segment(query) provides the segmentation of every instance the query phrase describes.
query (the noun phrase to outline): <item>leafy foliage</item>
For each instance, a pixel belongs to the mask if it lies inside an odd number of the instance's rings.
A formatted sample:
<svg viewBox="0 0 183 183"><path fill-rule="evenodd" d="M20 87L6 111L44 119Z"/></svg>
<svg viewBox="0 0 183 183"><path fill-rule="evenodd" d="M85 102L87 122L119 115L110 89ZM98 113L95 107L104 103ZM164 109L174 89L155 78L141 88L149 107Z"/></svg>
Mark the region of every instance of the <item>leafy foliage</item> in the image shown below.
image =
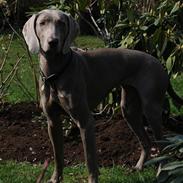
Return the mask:
<svg viewBox="0 0 183 183"><path fill-rule="evenodd" d="M164 149L161 156L153 159L148 162L147 161L147 165L155 163L158 163L163 161L162 165L159 169L159 171L157 175L157 182L160 183L171 183L173 182L178 183L182 183L183 181L183 135L178 135L176 136L167 136L166 139L165 143L169 144L164 148Z"/></svg>
<svg viewBox="0 0 183 183"><path fill-rule="evenodd" d="M163 1L150 11L143 14L140 14L131 9L127 9L127 17L122 19L115 27L114 37L116 36L116 32L120 32L121 34L115 38L119 40L119 43L120 46L144 51L156 57L166 66L170 73L176 73L182 71L183 67L183 33L178 21L178 14L182 11L183 7L180 1L177 2L165 0ZM120 35L122 37L122 41L121 39Z"/></svg>

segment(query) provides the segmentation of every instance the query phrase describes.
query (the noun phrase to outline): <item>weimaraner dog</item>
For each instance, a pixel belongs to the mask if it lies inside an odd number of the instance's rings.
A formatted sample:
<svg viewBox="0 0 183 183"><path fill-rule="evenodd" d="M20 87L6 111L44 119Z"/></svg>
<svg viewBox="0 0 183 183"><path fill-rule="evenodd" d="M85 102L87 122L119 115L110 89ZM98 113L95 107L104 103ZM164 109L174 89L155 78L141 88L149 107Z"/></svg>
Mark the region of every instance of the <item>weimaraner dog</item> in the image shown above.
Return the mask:
<svg viewBox="0 0 183 183"><path fill-rule="evenodd" d="M137 137L141 146L141 155L135 167L137 169L143 169L143 164L150 152L151 143L147 134L144 128L142 118L145 116L153 130L156 140L161 140L162 106L169 83L168 75L158 60L148 54L138 51L120 48L116 49L108 48L98 49L94 51L75 51L70 48L72 42L78 34L79 30L78 24L70 15L58 10L43 10L30 18L25 24L23 28L23 34L30 51L35 53L39 52L41 76L40 83L40 89L41 105L43 110L47 117L48 123L48 130L53 148L55 161L55 167L54 172L49 182L54 183L62 182L62 176L64 163L63 154L63 136L62 125L60 121L60 115L62 108L67 112L79 128L83 144L85 157L89 175L88 183L97 183L99 174L97 162L94 120L91 114L91 110L98 105L101 100L115 87L122 87L121 107L123 116Z"/></svg>

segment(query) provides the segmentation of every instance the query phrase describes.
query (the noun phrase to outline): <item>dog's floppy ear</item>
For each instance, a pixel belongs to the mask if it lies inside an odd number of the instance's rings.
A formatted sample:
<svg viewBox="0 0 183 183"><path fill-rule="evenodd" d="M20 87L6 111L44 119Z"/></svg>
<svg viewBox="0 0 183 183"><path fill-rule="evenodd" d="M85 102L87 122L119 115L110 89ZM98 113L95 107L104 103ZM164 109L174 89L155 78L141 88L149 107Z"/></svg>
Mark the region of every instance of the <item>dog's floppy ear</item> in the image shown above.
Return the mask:
<svg viewBox="0 0 183 183"><path fill-rule="evenodd" d="M66 54L68 52L71 45L71 44L76 37L79 33L79 25L73 18L71 15L65 14L66 20L67 20L68 28L68 33L67 33L63 48L63 54Z"/></svg>
<svg viewBox="0 0 183 183"><path fill-rule="evenodd" d="M40 48L39 47L39 43L37 37L35 33L35 23L36 15L34 14L25 24L22 31L23 35L28 46L30 52L34 53L38 53Z"/></svg>

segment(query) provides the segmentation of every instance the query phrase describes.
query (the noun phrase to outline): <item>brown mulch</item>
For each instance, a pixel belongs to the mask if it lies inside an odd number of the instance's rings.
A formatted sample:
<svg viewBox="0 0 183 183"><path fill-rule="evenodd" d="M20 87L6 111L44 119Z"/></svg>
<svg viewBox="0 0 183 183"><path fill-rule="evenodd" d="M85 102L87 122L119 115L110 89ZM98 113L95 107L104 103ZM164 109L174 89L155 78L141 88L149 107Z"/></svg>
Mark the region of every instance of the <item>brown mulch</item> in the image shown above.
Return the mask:
<svg viewBox="0 0 183 183"><path fill-rule="evenodd" d="M50 142L48 136L47 132L46 121L40 114L40 113L33 103L20 103L22 104L8 105L10 104L5 105L3 109L0 109L0 160L5 160L28 161L33 163L42 162L49 158L53 159L53 154ZM100 166L110 166L114 164L117 164L125 166L133 166L137 160L140 154L140 147L136 138L133 133L129 128L124 120L123 121L120 115L109 121L105 119L96 119L96 136L97 150L98 158ZM65 165L71 165L79 163L84 161L83 149L78 130L74 131L64 138L64 144L64 154Z"/></svg>

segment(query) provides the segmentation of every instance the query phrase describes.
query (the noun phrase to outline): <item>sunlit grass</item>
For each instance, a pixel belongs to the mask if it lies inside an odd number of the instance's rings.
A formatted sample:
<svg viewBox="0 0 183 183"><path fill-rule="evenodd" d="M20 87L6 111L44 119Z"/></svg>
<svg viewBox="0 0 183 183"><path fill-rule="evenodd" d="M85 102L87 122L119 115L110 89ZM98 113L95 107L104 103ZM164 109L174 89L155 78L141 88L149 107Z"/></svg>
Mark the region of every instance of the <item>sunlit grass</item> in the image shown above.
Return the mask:
<svg viewBox="0 0 183 183"><path fill-rule="evenodd" d="M42 171L42 165L35 165L28 163L18 163L10 161L6 161L8 162L1 162L0 165L0 183L31 183L36 182L37 179ZM122 168L119 166L113 166L115 167L100 168L100 173L99 182L102 183L153 183L153 182L155 178L155 169L153 168L147 168L145 169L141 172L130 172L128 169ZM64 168L64 183L87 183L87 171L85 167L85 166L80 164L80 165L73 166ZM43 183L44 182L49 179L53 170L53 164L52 166L51 164L46 172Z"/></svg>
<svg viewBox="0 0 183 183"><path fill-rule="evenodd" d="M77 48L78 47L84 49L90 49L101 48L105 46L103 41L100 39L96 37L92 36L78 36L80 37L76 38L75 44Z"/></svg>

